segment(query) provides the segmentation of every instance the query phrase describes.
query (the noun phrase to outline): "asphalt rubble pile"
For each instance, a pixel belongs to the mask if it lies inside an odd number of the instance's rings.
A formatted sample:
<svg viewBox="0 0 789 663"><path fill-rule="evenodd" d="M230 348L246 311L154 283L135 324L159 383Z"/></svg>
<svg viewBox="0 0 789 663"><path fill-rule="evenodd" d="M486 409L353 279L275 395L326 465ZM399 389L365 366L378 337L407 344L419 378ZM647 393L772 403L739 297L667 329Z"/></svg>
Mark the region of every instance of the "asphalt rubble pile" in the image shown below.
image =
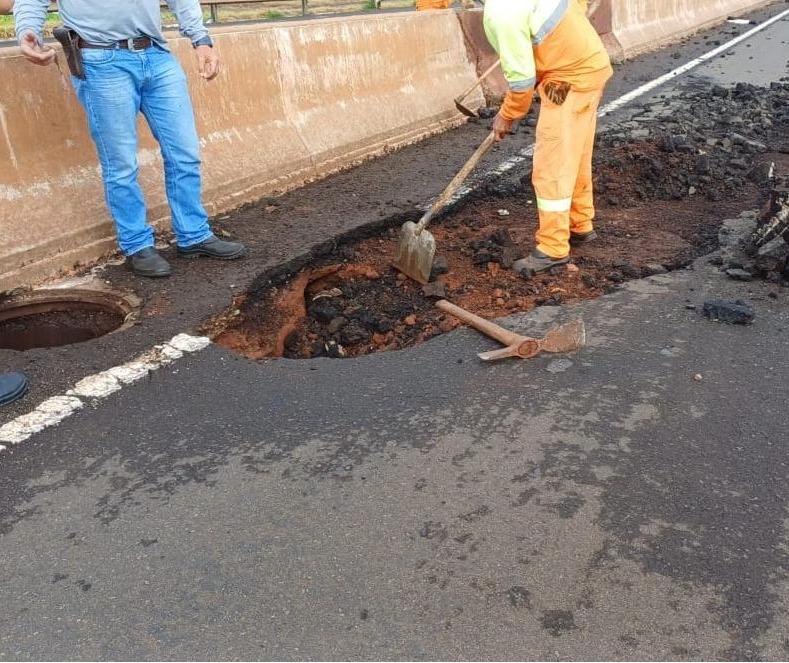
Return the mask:
<svg viewBox="0 0 789 663"><path fill-rule="evenodd" d="M602 159L597 189L609 205L628 205L634 203L628 194L639 199L681 199L699 194L712 201L737 197L750 182L759 188L766 203L760 212L745 212L736 218L723 221L719 233L720 251L709 260L731 279L748 282L757 277L789 286L789 201L788 182L779 174L775 159L789 152L789 84L784 79L765 88L741 83L732 88L716 86L685 92L678 96L644 104L630 121L602 137L602 143L619 155ZM705 302L700 313L711 320L729 324L746 325L754 322L755 310L743 300L710 299ZM659 159L637 146L650 140L656 148L672 158L668 161Z"/></svg>
<svg viewBox="0 0 789 663"><path fill-rule="evenodd" d="M739 82L735 87L709 86L685 90L674 95L663 95L634 107L635 111L628 120L608 128L598 135L594 161L595 191L600 202L613 207L632 207L644 201L659 200L680 200L699 195L713 201L735 196L749 180L759 186L768 186L771 161L766 155L770 153L789 153L789 77L764 87ZM513 127L512 133L518 133L519 127L536 125L539 108L538 103L523 121ZM486 120L495 117L496 108L480 108L480 117ZM530 190L531 172L520 179L523 187Z"/></svg>
<svg viewBox="0 0 789 663"><path fill-rule="evenodd" d="M774 167L769 153L789 153L789 83L773 82L769 88L740 83L731 88L712 86L697 90L686 90L682 94L668 98L659 98L637 108L632 118L601 135L598 140L595 191L608 205L628 207L645 200L677 200L699 195L713 201L736 196L749 181L765 189L772 184L770 175Z"/></svg>

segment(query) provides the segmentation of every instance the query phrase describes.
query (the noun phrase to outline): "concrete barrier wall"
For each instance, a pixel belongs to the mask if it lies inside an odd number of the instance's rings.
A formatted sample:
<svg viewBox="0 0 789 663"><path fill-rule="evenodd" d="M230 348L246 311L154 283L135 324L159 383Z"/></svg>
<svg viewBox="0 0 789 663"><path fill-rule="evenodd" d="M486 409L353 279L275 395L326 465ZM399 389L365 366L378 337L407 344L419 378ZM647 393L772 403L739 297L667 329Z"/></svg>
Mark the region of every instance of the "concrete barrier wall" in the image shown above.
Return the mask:
<svg viewBox="0 0 789 663"><path fill-rule="evenodd" d="M476 78L454 11L430 11L323 19L272 25L215 29L214 36L223 64L223 75L209 84L198 78L190 44L178 38L171 42L189 77L203 149L205 203L211 213L229 209L267 193L284 190L348 166L383 150L410 142L460 122L452 100ZM104 204L101 178L83 115L67 77L55 67L43 69L26 63L15 47L0 51L0 291L42 279L77 262L92 260L114 248L114 232ZM168 218L158 149L147 128L140 123L140 178L154 223ZM479 93L469 103L480 105L483 100Z"/></svg>

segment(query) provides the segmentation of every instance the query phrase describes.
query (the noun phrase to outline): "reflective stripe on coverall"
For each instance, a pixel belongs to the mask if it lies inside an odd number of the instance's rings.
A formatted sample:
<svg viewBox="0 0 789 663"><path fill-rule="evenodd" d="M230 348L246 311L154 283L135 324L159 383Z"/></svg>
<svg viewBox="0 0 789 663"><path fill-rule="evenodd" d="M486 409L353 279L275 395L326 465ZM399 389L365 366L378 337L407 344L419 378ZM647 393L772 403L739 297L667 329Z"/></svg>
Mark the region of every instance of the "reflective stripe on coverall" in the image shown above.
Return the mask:
<svg viewBox="0 0 789 663"><path fill-rule="evenodd" d="M585 15L586 0L486 0L484 12L484 26L488 39L500 56L503 72L510 88L500 112L505 119L515 120L525 116L531 106L535 85L540 92L541 106L533 165L533 180L541 226L537 234L537 248L550 257L561 258L568 256L570 231L581 233L591 231L594 214L591 165L596 123L596 113L605 83L612 73L609 57L599 37Z"/></svg>

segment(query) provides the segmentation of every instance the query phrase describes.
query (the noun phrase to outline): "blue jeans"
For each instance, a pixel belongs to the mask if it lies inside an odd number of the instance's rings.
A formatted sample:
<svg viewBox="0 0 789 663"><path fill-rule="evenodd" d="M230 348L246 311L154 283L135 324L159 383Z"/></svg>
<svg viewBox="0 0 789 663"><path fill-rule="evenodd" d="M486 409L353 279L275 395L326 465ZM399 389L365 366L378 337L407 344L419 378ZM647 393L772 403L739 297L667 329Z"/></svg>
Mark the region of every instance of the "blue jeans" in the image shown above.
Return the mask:
<svg viewBox="0 0 789 663"><path fill-rule="evenodd" d="M201 203L201 187L199 145L185 74L176 59L167 51L155 45L139 53L121 49L82 49L86 80L72 78L77 95L85 110L102 169L106 202L116 225L120 248L127 256L154 245L153 228L147 223L145 202L138 181L137 145L137 116L141 111L160 146L164 165L166 192L172 215L172 225L179 246L186 247L202 242L212 236L206 212Z"/></svg>

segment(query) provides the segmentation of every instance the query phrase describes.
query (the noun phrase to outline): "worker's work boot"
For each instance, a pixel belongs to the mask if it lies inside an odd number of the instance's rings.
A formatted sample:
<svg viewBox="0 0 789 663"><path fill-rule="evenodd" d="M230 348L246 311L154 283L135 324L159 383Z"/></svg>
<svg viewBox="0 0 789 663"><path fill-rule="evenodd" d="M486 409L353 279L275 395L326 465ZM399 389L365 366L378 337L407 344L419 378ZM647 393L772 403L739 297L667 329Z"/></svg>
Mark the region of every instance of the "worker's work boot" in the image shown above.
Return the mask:
<svg viewBox="0 0 789 663"><path fill-rule="evenodd" d="M570 237L570 242L571 246L577 246L591 242L597 239L598 236L595 230L593 230L583 233L579 233L571 232Z"/></svg>
<svg viewBox="0 0 789 663"><path fill-rule="evenodd" d="M554 267L569 263L569 255L562 258L553 258L536 249L534 249L529 256L513 262L513 269L518 273L527 278L530 278L536 274L549 270Z"/></svg>
<svg viewBox="0 0 789 663"><path fill-rule="evenodd" d="M242 243L221 240L215 237L212 237L202 242L188 247L178 247L178 256L185 258L196 258L202 256L225 260L231 260L241 258L247 255L247 249Z"/></svg>
<svg viewBox="0 0 789 663"><path fill-rule="evenodd" d="M22 397L26 393L28 386L28 382L26 377L20 373L4 373L0 375L0 405L5 405L15 401Z"/></svg>
<svg viewBox="0 0 789 663"><path fill-rule="evenodd" d="M168 277L171 273L171 268L168 262L162 257L159 254L154 247L147 247L127 257L131 268L136 275L155 278Z"/></svg>

